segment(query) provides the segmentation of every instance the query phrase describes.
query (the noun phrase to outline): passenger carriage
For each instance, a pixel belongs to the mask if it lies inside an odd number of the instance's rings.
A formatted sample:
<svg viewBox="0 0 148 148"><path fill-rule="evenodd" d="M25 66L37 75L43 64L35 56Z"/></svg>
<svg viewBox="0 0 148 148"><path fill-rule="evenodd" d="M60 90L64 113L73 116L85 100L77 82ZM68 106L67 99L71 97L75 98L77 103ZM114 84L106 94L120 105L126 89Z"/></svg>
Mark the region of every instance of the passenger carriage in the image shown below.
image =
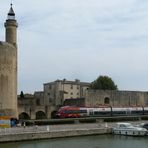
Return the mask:
<svg viewBox="0 0 148 148"><path fill-rule="evenodd" d="M65 118L70 118L87 117L85 116L89 117L93 116L97 117L98 115L98 117L105 116L107 117L112 116L131 116L144 115L148 115L148 107L137 106L136 108L136 106L132 107L115 107L107 106L93 107L95 108L89 107L80 107L68 106L64 106L62 107L61 107L58 111L56 115L58 116L56 117Z"/></svg>

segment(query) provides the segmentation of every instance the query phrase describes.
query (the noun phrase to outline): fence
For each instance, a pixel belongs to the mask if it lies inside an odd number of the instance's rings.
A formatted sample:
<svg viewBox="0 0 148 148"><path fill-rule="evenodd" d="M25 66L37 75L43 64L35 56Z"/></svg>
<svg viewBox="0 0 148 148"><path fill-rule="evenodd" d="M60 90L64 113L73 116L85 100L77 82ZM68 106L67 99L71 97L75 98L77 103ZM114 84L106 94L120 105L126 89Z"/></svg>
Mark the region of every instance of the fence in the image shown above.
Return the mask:
<svg viewBox="0 0 148 148"><path fill-rule="evenodd" d="M106 127L106 124L98 124L94 123L96 124L77 124L67 125L69 124L65 125L55 125L39 126L27 126L21 127L5 128L0 128L0 135L10 135L17 134L32 133L36 133L49 132L64 131L77 130L81 130L96 129L102 128Z"/></svg>
<svg viewBox="0 0 148 148"><path fill-rule="evenodd" d="M21 127L7 128L0 128L0 135L4 135L17 134L31 133L35 133L46 132L48 131L48 126L34 126L30 127Z"/></svg>

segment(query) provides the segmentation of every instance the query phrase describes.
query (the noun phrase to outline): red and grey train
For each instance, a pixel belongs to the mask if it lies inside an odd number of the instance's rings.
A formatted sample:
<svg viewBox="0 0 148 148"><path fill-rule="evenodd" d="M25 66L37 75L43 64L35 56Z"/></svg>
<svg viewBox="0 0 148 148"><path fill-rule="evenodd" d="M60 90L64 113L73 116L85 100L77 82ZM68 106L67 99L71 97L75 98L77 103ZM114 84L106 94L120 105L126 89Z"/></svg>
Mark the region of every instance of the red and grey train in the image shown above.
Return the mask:
<svg viewBox="0 0 148 148"><path fill-rule="evenodd" d="M60 108L59 109L56 114L56 117L61 118L71 118L88 117L92 117L90 116L96 117L107 116L105 117L114 116L127 116L134 115L132 116L137 115L148 115L148 107L138 106L139 107L134 106L136 107L117 107L107 106L93 107L95 108L89 107L78 107L68 106L64 106Z"/></svg>

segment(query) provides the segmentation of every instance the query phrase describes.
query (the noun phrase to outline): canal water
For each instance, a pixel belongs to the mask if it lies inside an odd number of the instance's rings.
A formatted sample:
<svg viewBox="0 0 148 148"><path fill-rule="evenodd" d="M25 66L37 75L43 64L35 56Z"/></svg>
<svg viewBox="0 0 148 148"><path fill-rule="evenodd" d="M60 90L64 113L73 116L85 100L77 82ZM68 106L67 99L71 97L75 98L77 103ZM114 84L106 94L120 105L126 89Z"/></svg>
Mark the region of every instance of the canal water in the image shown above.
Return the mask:
<svg viewBox="0 0 148 148"><path fill-rule="evenodd" d="M129 137L121 136L115 135L117 136L109 135L101 135L97 136L87 136L81 137L63 138L55 139L41 140L24 142L6 143L0 144L0 148L148 148L148 136L146 137Z"/></svg>

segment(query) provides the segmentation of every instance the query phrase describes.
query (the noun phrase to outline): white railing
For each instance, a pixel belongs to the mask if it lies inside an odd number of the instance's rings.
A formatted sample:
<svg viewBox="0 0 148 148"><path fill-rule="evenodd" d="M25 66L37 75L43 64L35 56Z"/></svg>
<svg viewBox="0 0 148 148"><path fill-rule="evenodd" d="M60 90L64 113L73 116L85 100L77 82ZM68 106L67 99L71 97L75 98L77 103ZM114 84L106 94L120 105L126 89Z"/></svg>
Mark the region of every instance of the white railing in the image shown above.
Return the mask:
<svg viewBox="0 0 148 148"><path fill-rule="evenodd" d="M107 124L73 124L71 125L55 125L39 126L31 126L19 127L7 128L3 129L5 128L0 128L0 135L9 135L18 134L31 133L35 133L50 132L63 131L78 130L87 130L92 129L107 128Z"/></svg>
<svg viewBox="0 0 148 148"><path fill-rule="evenodd" d="M0 128L0 135L4 135L17 134L32 133L36 133L47 132L48 130L47 126L35 126L29 127L25 126L27 127L21 127L7 128Z"/></svg>

